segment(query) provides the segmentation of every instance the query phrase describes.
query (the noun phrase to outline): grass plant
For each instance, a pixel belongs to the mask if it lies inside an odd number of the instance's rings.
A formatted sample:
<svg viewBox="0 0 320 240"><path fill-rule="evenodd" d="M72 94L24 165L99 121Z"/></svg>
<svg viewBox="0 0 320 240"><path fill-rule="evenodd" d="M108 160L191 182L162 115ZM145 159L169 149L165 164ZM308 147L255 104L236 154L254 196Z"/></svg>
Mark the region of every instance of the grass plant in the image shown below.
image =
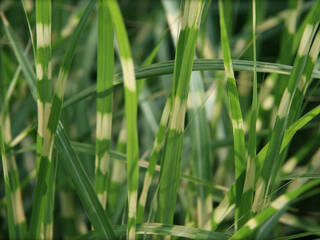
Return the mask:
<svg viewBox="0 0 320 240"><path fill-rule="evenodd" d="M283 1L247 0L243 1L167 0L156 1L94 0L23 0L19 1L3 0L0 4L0 139L2 180L0 184L0 239L253 239L311 239L319 237L320 163L319 139L320 19L320 0L291 0Z"/></svg>

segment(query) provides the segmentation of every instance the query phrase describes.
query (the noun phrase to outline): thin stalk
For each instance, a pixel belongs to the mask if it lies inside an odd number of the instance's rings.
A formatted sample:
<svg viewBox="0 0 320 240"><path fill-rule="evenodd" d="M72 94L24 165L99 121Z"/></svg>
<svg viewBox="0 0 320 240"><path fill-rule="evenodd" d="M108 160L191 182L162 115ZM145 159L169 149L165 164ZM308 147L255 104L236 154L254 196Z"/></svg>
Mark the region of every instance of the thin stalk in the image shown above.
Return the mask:
<svg viewBox="0 0 320 240"><path fill-rule="evenodd" d="M244 128L242 115L240 105L238 92L233 70L231 59L231 55L229 46L228 41L227 29L225 23L224 15L223 2L219 0L220 29L221 33L221 42L224 59L226 76L227 80L227 89L229 100L233 133L234 141L234 151L235 173L235 178L238 183L235 190L236 192L236 200L237 210L235 216L236 228L237 230L237 223L241 213L241 198L243 189L244 179L242 176L245 170L245 161L246 157Z"/></svg>
<svg viewBox="0 0 320 240"><path fill-rule="evenodd" d="M127 183L128 195L128 216L127 235L128 239L135 239L135 232L137 204L138 190L138 184L139 170L138 166L139 152L137 126L137 102L136 81L133 60L132 61L130 46L121 12L118 4L116 0L108 0L106 2L109 9L115 30L120 54L121 65L124 78L125 102L125 114L127 126L127 135L128 139L127 146L127 159L128 163L127 168L127 177L128 185Z"/></svg>
<svg viewBox="0 0 320 240"><path fill-rule="evenodd" d="M254 67L253 76L254 74L253 81L252 102L249 129L248 149L247 154L247 162L246 175L244 184L243 195L241 199L241 211L238 215L242 218L239 221L239 228L249 219L250 215L248 211L250 212L252 206L254 189L255 181L256 159L256 124L258 112L257 82L256 59L256 53L257 55L256 46L256 0L252 0L252 25L253 57Z"/></svg>
<svg viewBox="0 0 320 240"><path fill-rule="evenodd" d="M139 199L137 220L140 224L142 222L145 209L149 189L151 185L154 174L155 171L158 158L159 158L161 149L163 148L166 130L170 113L170 106L171 104L169 99L168 99L163 110L157 135L154 141L154 142L149 162L149 165L146 172L143 185L142 191Z"/></svg>
<svg viewBox="0 0 320 240"><path fill-rule="evenodd" d="M59 151L62 158L61 165L62 169L68 174L73 183L83 205L92 224L97 232L105 239L112 240L117 239L112 227L110 220L99 201L91 182L86 172L82 163L79 159L72 147L70 142L61 123L59 123L59 127L57 129L57 135L58 137L56 143L57 150Z"/></svg>
<svg viewBox="0 0 320 240"><path fill-rule="evenodd" d="M137 80L144 79L151 80L155 81L155 79L150 77L165 75L168 74L172 74L174 70L174 61L169 61L165 62L161 62L138 68L136 68L135 74ZM223 60L219 59L195 59L192 68L193 71L220 71L224 70L224 65ZM266 73L274 73L286 75L291 75L293 67L287 65L271 63L257 61L257 65L256 68L257 72ZM96 96L96 86L91 86L86 89L81 91L65 101L63 107L63 109L77 102L90 96ZM232 60L232 64L235 71L253 71L254 67L252 61L242 60ZM109 94L120 86L123 81L122 76L118 73L114 75L114 82L113 86L106 90L104 94ZM314 70L312 74L312 78L320 79L320 71Z"/></svg>
<svg viewBox="0 0 320 240"><path fill-rule="evenodd" d="M46 131L51 107L51 101L52 89L50 60L51 62L51 28L52 16L51 18L52 11L51 0L36 0L36 54L37 96L38 119L37 142L37 181L43 181L38 177L40 176L39 167L45 138L49 137ZM39 226L35 233L37 237L40 236L44 238L51 238L53 237L46 234L53 231L44 231L48 228L45 224L46 213L47 213L45 200L38 206L37 206L39 213L37 221ZM48 191L43 194L43 198L47 199L50 193ZM49 165L49 172L51 169Z"/></svg>
<svg viewBox="0 0 320 240"><path fill-rule="evenodd" d="M117 199L122 195L122 191L119 191L119 187L123 185L125 179L121 175L122 169L125 167L117 162L113 162L113 170L111 182L113 194L113 202L109 209L114 209L120 204L117 204ZM152 107L150 101L141 101L141 99L139 103L144 115L148 120L153 132L157 132L158 127L156 122L155 117L152 112ZM137 222L141 222L143 215L144 208L139 207L142 205L145 206L146 202L146 199L150 185L147 186L149 181L145 175L144 182L142 192L139 198L138 208L137 213ZM120 152L125 153L126 145L126 126L125 121L123 121L119 135L117 146L117 150ZM157 44L141 65L148 65L152 63L155 58L164 39L168 32L165 32ZM141 79L137 84L137 93L140 100L147 92L148 89L144 88L146 79ZM150 163L149 166L153 164Z"/></svg>
<svg viewBox="0 0 320 240"><path fill-rule="evenodd" d="M109 197L108 204L108 208L113 217L115 223L117 221L121 211L117 210L123 206L123 205L119 203L119 199L123 200L123 192L125 192L126 188L126 182L125 165L118 161L113 161L112 168L110 183L110 186L108 191ZM127 133L126 124L125 120L122 120L121 127L118 137L116 149L118 153L125 154L126 154L127 137ZM124 160L126 160L126 156L124 156ZM111 151L110 154L111 156Z"/></svg>
<svg viewBox="0 0 320 240"><path fill-rule="evenodd" d="M150 158L149 162L149 166L146 174L144 178L143 188L141 193L139 199L137 214L137 221L139 224L142 220L144 213L148 192L150 187L153 175L154 170L161 148L153 148ZM141 65L148 65L152 63L158 52L160 47L163 40L167 33L165 33L146 59L144 61ZM145 94L146 88L144 88L145 83L146 79L141 79L137 84L137 93L140 98ZM151 107L149 102L140 101L140 106L144 112L144 110ZM143 113L147 118L151 118L150 122L155 122L154 116L146 116L151 114L147 111ZM158 141L157 139L161 131L161 121L160 126L158 130L157 136L154 143L154 147ZM121 129L119 139L125 140L120 136L123 134L122 131L126 131L126 129ZM153 151L155 150L157 151L156 156L152 156L154 155ZM118 169L118 165L116 162L115 165ZM155 132L158 126L157 126L155 126ZM125 124L121 125L125 128Z"/></svg>
<svg viewBox="0 0 320 240"><path fill-rule="evenodd" d="M112 104L113 94L106 96L102 96L97 99L96 149L95 181L95 188L102 206L106 209L107 195L107 187L109 172L109 156L108 151L110 148L112 124ZM98 47L97 54L98 52L97 96L113 85L114 63L114 41L113 26L109 10L107 6L107 0L98 0Z"/></svg>
<svg viewBox="0 0 320 240"><path fill-rule="evenodd" d="M317 179L309 182L291 192L281 195L273 201L272 201L268 207L267 207L260 213L256 216L247 221L245 225L243 226L236 232L234 234L230 239L245 239L249 237L256 229L264 224L264 223L278 212L281 211L288 206L288 205L302 194L320 183L320 179Z"/></svg>

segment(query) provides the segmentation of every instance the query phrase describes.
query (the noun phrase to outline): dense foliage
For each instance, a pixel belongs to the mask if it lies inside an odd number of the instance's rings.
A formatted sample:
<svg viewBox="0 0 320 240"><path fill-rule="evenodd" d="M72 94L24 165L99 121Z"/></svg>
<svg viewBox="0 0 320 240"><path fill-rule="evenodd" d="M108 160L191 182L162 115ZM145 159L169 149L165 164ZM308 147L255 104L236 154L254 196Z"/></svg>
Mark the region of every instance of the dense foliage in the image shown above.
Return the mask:
<svg viewBox="0 0 320 240"><path fill-rule="evenodd" d="M0 180L0 239L184 239L312 239L320 236L319 200L320 168L319 94L320 64L320 0L134 0L1 0L0 5L1 23L0 34L0 137L2 182Z"/></svg>

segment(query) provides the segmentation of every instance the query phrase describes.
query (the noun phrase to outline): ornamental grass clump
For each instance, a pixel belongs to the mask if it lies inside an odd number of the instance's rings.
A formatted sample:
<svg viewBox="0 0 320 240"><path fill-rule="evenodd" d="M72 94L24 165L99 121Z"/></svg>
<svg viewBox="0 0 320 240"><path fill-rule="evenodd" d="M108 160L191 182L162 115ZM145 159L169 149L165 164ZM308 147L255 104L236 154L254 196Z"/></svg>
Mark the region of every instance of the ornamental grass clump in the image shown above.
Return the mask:
<svg viewBox="0 0 320 240"><path fill-rule="evenodd" d="M248 0L243 1L221 0L164 0L156 1L82 0L78 1L26 0L17 1L3 0L0 4L1 25L0 50L0 138L2 178L1 185L0 238L7 239L271 239L306 239L319 237L319 211L320 157L319 102L320 0L292 0L280 1Z"/></svg>

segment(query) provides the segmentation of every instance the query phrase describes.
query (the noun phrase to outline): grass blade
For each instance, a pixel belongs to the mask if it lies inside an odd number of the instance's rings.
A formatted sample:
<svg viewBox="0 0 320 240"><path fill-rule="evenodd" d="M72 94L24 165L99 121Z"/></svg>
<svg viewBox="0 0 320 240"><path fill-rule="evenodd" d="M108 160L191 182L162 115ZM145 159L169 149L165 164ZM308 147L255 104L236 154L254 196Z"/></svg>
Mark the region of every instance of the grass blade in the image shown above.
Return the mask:
<svg viewBox="0 0 320 240"><path fill-rule="evenodd" d="M151 80L153 76L159 76L167 74L172 74L174 69L174 61L167 61L169 62L158 63L136 69L136 80L144 79ZM224 65L223 60L217 59L195 59L193 66L193 71L209 71L224 70ZM272 73L276 73L281 74L290 75L292 71L292 67L287 65L278 64L262 62L257 62L257 72ZM91 86L71 97L64 102L63 109L82 100L90 96L96 96L96 86ZM234 70L239 71L253 71L253 62L244 60L232 60L233 64ZM115 74L115 78L113 86L104 91L105 95L111 94L114 90L119 88L122 82L122 78L119 74ZM311 77L319 79L320 77L320 71L314 71Z"/></svg>
<svg viewBox="0 0 320 240"><path fill-rule="evenodd" d="M37 138L37 176L40 176L39 169L42 154L49 154L43 152L43 143L49 136L46 131L51 107L52 86L51 77L50 60L51 62L51 24L52 20L51 14L52 11L51 0L36 0L36 55L37 95L38 123ZM40 235L46 238L51 238L53 237L46 234L53 231L44 231L47 227L44 223L47 213L52 211L46 208L46 200L51 193L48 191L43 194L44 201L37 206L39 214L37 218L38 225L37 229L33 229L37 239ZM51 172L51 166L48 164L49 172ZM37 181L44 181L42 179L37 178ZM49 189L53 191L53 188Z"/></svg>
<svg viewBox="0 0 320 240"><path fill-rule="evenodd" d="M153 146L149 162L149 165L147 171L145 175L142 191L139 199L138 212L137 220L139 223L142 222L143 217L145 209L148 192L152 181L156 166L158 158L159 158L161 149L163 148L166 132L166 130L169 118L170 110L170 106L171 104L169 99L168 99L163 110L161 118L158 132L155 140Z"/></svg>
<svg viewBox="0 0 320 240"><path fill-rule="evenodd" d="M137 234L142 235L147 235L166 236L170 235L176 238L182 238L202 240L226 240L231 236L228 234L215 232L204 230L199 228L189 227L177 225L173 225L157 223L146 223L142 224L137 224ZM100 236L95 232L90 232L79 239L96 239ZM120 235L118 236L123 236L125 231L125 226L116 226L116 232Z"/></svg>
<svg viewBox="0 0 320 240"><path fill-rule="evenodd" d="M136 82L133 62L128 38L123 20L120 9L116 0L109 0L107 3L114 26L120 53L121 65L124 78L125 100L125 112L127 127L127 135L128 139L127 144L127 158L128 164L127 168L128 194L128 218L127 235L128 239L135 239L136 212L137 210L138 184L139 171L138 164L139 152L137 126L137 103Z"/></svg>
<svg viewBox="0 0 320 240"><path fill-rule="evenodd" d="M81 162L78 158L73 149L68 138L65 133L63 126L59 123L57 130L57 135L60 136L56 141L57 147L59 151L64 159L61 163L63 168L69 174L71 178L73 183L78 191L78 194L83 204L92 223L95 228L101 235L107 239L116 239L111 223L99 201L92 185Z"/></svg>
<svg viewBox="0 0 320 240"><path fill-rule="evenodd" d="M110 150L112 122L112 100L113 96L112 94L98 98L97 99L97 111L96 144L96 155L95 178L95 188L102 205L105 209L107 200L107 186L109 171L108 167L109 165L109 159L108 150ZM113 85L114 47L113 38L114 38L112 22L107 4L107 0L98 0L98 57L97 94L102 93Z"/></svg>
<svg viewBox="0 0 320 240"><path fill-rule="evenodd" d="M296 189L293 191L282 195L278 197L278 198L271 202L271 204L263 210L263 211L253 218L252 218L230 238L233 239L244 239L250 236L257 228L261 226L270 218L279 211L284 208L302 194L320 183L320 180L314 180L307 183L301 187Z"/></svg>
<svg viewBox="0 0 320 240"><path fill-rule="evenodd" d="M241 201L241 206L239 215L243 216L239 221L239 228L249 219L250 215L248 211L250 212L252 206L254 190L255 181L256 161L256 126L258 111L257 83L256 60L257 56L256 45L256 1L252 0L252 28L253 50L253 55L254 69L252 101L250 116L249 133L248 145L247 156L247 163L245 180L244 184L243 195Z"/></svg>
<svg viewBox="0 0 320 240"><path fill-rule="evenodd" d="M230 48L229 49L227 30L225 23L224 15L223 2L219 0L220 29L221 33L221 40L222 50L224 58L225 69L227 81L227 89L229 100L233 133L234 141L234 151L235 173L235 178L238 183L237 183L235 191L236 191L236 199L237 211L235 216L236 226L236 230L238 220L241 216L242 211L241 210L240 205L243 188L243 178L240 177L245 170L245 140L244 135L243 120L240 105L238 92L233 70L231 59Z"/></svg>
<svg viewBox="0 0 320 240"><path fill-rule="evenodd" d="M0 12L1 17L4 27L5 32L11 44L12 48L25 76L27 82L29 86L33 86L30 89L31 93L34 98L36 98L36 89L35 85L36 81L36 76L32 68L24 54L22 48L20 47L20 43L16 37L10 25L3 12Z"/></svg>

